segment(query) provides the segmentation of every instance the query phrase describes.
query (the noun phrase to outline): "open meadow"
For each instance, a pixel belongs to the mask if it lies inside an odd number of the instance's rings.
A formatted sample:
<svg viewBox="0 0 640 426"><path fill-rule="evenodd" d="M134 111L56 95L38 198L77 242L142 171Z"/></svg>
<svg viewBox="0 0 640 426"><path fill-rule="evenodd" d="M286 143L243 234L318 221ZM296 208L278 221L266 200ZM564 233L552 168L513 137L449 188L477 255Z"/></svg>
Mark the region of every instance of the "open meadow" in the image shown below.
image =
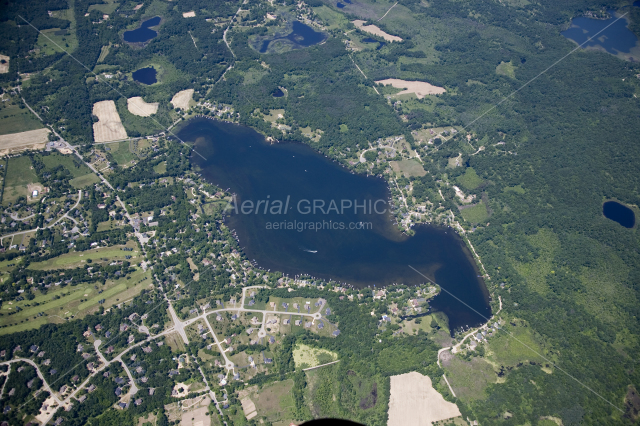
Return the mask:
<svg viewBox="0 0 640 426"><path fill-rule="evenodd" d="M31 195L28 189L28 185L40 182L31 163L30 158L25 156L9 158L6 172L5 183L2 202L5 206L16 201L21 197L27 197Z"/></svg>

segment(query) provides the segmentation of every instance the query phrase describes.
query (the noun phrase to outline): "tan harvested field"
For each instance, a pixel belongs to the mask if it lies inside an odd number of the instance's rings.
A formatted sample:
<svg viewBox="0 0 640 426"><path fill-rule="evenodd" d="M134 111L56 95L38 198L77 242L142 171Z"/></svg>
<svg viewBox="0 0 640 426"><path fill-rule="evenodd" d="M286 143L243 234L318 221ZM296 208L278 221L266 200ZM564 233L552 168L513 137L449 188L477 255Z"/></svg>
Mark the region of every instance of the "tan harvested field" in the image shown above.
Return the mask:
<svg viewBox="0 0 640 426"><path fill-rule="evenodd" d="M93 107L93 115L97 116L99 120L98 122L93 124L94 138L94 142L104 142L125 139L127 138L127 134L118 114L114 100L96 102Z"/></svg>
<svg viewBox="0 0 640 426"><path fill-rule="evenodd" d="M182 414L181 419L180 426L211 426L211 418L207 415L208 411L208 407L201 407L195 410L188 411Z"/></svg>
<svg viewBox="0 0 640 426"><path fill-rule="evenodd" d="M11 153L27 149L36 149L36 150L45 148L48 139L49 129L44 128L40 129L4 135L0 135L0 156L7 155Z"/></svg>
<svg viewBox="0 0 640 426"><path fill-rule="evenodd" d="M189 89L178 92L174 95L171 102L175 108L179 108L183 110L189 109L189 102L191 101L193 93L194 93L194 89Z"/></svg>
<svg viewBox="0 0 640 426"><path fill-rule="evenodd" d="M127 99L127 105L129 112L133 114L138 116L147 117L151 115L156 113L158 109L159 103L148 103L143 100L142 97L133 97Z"/></svg>
<svg viewBox="0 0 640 426"><path fill-rule="evenodd" d="M433 387L429 377L416 372L412 372L391 377L388 426L393 426L430 425L434 422L460 416L461 414L457 406L453 403L446 401Z"/></svg>
<svg viewBox="0 0 640 426"><path fill-rule="evenodd" d="M396 41L399 42L404 40L397 36L390 35L375 25L363 25L367 21L359 20L355 20L351 22L359 29L363 31L383 38L387 41L392 42Z"/></svg>
<svg viewBox="0 0 640 426"><path fill-rule="evenodd" d="M8 73L9 71L9 65L10 57L5 55L0 55L0 74L3 73Z"/></svg>
<svg viewBox="0 0 640 426"><path fill-rule="evenodd" d="M257 415L256 407L254 402L248 397L246 397L241 400L241 402L244 414L248 421L249 420L250 420Z"/></svg>
<svg viewBox="0 0 640 426"><path fill-rule="evenodd" d="M395 95L400 95L414 93L420 99L424 98L426 95L441 94L446 92L445 88L434 86L426 82L414 81L408 81L397 79L387 79L376 81L376 83L386 85L391 85L395 88L406 89L400 92Z"/></svg>
<svg viewBox="0 0 640 426"><path fill-rule="evenodd" d="M183 17L186 18L195 17L196 15L195 11L189 11L191 12L187 12L183 13Z"/></svg>

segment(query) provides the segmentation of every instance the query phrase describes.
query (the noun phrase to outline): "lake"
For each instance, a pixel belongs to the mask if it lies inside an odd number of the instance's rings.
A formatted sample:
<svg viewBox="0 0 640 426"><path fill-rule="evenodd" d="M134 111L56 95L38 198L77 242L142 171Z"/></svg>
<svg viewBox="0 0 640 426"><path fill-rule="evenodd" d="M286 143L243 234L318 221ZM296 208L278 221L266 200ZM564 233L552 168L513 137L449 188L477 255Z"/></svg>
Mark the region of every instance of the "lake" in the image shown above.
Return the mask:
<svg viewBox="0 0 640 426"><path fill-rule="evenodd" d="M153 84L157 82L156 76L157 72L154 67L146 67L136 71L132 73L133 80L144 84L149 85Z"/></svg>
<svg viewBox="0 0 640 426"><path fill-rule="evenodd" d="M284 92L279 88L277 88L272 94L272 96L278 98L278 97L282 97L284 96Z"/></svg>
<svg viewBox="0 0 640 426"><path fill-rule="evenodd" d="M638 38L627 28L628 22L625 18L617 20L613 11L609 11L612 17L608 19L596 19L585 17L574 18L571 23L571 27L560 34L580 45L584 44L583 48L589 49L602 50L625 59L633 59L637 60L640 56L640 48L638 45ZM598 34L593 40L587 42L588 39ZM609 25L610 25L605 31L601 31Z"/></svg>
<svg viewBox="0 0 640 426"><path fill-rule="evenodd" d="M635 215L633 211L627 207L622 204L615 201L608 201L603 204L603 215L607 218L612 220L627 228L633 228L635 224Z"/></svg>
<svg viewBox="0 0 640 426"><path fill-rule="evenodd" d="M262 40L259 49L258 49L260 53L266 53L272 43L277 42L288 44L293 49L304 48L324 42L328 36L322 32L316 31L311 27L299 21L295 20L292 23L290 32L285 35L276 34L269 38Z"/></svg>
<svg viewBox="0 0 640 426"><path fill-rule="evenodd" d="M144 43L156 37L159 33L149 28L159 24L161 20L161 17L154 17L143 22L139 29L124 32L123 37L126 42L135 43Z"/></svg>
<svg viewBox="0 0 640 426"><path fill-rule="evenodd" d="M444 291L430 304L434 309L444 312L449 318L451 329L483 323L491 314L486 287L463 241L451 228L422 225L415 228L416 235L409 237L398 231L387 211L390 194L385 180L354 174L303 144L288 143L268 145L261 134L247 127L201 118L188 121L177 134L183 141L195 142L195 148L206 160L194 154L192 160L206 180L237 195L236 209L226 219L227 226L236 230L240 245L250 260L255 260L260 267L290 275L305 274L362 288L369 286L378 288L394 283L414 285L428 281L407 266L413 266L470 306L466 306ZM352 209L349 203L360 206Z"/></svg>

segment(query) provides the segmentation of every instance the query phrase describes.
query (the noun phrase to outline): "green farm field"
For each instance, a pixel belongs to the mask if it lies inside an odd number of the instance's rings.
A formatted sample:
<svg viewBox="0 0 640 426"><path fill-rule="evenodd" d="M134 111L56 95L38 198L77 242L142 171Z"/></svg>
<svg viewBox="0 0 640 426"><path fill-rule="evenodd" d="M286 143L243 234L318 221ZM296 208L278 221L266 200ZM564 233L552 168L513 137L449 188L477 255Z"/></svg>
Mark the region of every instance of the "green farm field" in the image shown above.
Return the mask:
<svg viewBox="0 0 640 426"><path fill-rule="evenodd" d="M0 135L16 133L44 128L41 123L27 108L21 108L13 102L20 101L12 99L11 101L3 102L0 111Z"/></svg>

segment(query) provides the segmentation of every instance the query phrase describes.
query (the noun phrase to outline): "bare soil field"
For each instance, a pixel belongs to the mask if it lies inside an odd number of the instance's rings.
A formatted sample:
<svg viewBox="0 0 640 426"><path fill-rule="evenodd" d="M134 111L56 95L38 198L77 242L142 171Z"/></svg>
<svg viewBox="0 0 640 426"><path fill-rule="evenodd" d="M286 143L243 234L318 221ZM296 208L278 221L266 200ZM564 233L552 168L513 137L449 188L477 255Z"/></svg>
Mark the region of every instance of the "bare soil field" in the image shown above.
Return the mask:
<svg viewBox="0 0 640 426"><path fill-rule="evenodd" d="M94 138L94 142L102 142L125 139L127 138L127 134L118 114L115 103L112 99L108 101L102 101L94 104L92 114L98 117L99 121L93 124Z"/></svg>
<svg viewBox="0 0 640 426"><path fill-rule="evenodd" d="M366 21L360 20L355 20L351 22L359 29L363 31L383 38L387 41L392 42L396 41L399 42L404 40L397 36L390 35L375 25L364 25Z"/></svg>
<svg viewBox="0 0 640 426"><path fill-rule="evenodd" d="M179 92L174 95L171 102L175 108L179 108L183 110L189 110L189 102L191 101L193 93L194 93L194 89L188 89Z"/></svg>
<svg viewBox="0 0 640 426"><path fill-rule="evenodd" d="M460 416L461 414L457 406L453 403L446 401L433 387L429 377L416 372L412 372L391 377L388 426L430 425L434 422Z"/></svg>
<svg viewBox="0 0 640 426"><path fill-rule="evenodd" d="M396 88L405 89L395 95L400 95L414 93L420 99L424 98L426 95L441 94L446 92L445 88L434 86L426 82L414 81L408 81L397 79L387 79L376 81L376 83L386 85L391 85Z"/></svg>
<svg viewBox="0 0 640 426"><path fill-rule="evenodd" d="M48 140L49 129L44 128L40 129L4 135L0 135L0 156L28 149L36 149L34 150L44 149Z"/></svg>
<svg viewBox="0 0 640 426"><path fill-rule="evenodd" d="M158 109L159 103L148 103L143 100L142 97L133 97L127 99L127 105L129 112L137 116L147 117L151 115L156 113Z"/></svg>
<svg viewBox="0 0 640 426"><path fill-rule="evenodd" d="M5 55L0 55L0 74L3 73L8 73L9 71L9 65L10 57Z"/></svg>

